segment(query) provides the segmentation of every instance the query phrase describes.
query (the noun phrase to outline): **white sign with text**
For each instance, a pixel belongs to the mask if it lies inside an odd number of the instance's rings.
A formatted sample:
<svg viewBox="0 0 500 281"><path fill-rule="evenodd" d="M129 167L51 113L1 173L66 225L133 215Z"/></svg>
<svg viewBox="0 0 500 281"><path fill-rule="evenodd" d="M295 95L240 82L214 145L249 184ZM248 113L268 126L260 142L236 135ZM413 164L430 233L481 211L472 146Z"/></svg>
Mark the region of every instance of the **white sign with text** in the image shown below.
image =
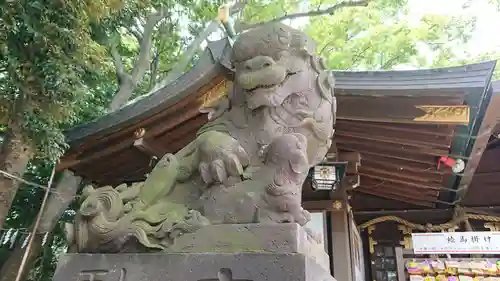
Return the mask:
<svg viewBox="0 0 500 281"><path fill-rule="evenodd" d="M416 233L412 234L413 249L415 254L500 254L500 232L444 232L442 233Z"/></svg>

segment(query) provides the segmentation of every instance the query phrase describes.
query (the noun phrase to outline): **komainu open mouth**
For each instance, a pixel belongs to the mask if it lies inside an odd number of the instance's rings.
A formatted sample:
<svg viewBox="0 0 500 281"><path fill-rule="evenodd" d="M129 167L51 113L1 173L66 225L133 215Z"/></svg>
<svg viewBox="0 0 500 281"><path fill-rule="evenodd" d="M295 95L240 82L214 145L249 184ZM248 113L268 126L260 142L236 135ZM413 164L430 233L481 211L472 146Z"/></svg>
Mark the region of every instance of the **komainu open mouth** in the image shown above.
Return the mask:
<svg viewBox="0 0 500 281"><path fill-rule="evenodd" d="M255 87L251 89L247 90L247 92L253 92L259 89L273 89L277 87L281 86L287 82L290 78L291 77L297 74L299 72L287 72L287 73L285 77L281 82L277 84L267 85L258 85Z"/></svg>

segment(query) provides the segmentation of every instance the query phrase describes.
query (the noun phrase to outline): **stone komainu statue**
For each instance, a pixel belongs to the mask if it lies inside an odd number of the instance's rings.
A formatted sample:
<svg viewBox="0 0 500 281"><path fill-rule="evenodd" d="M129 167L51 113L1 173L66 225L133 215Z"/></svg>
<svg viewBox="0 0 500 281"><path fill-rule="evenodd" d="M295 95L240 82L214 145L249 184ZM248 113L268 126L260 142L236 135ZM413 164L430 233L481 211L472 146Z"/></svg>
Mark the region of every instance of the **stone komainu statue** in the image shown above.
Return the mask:
<svg viewBox="0 0 500 281"><path fill-rule="evenodd" d="M124 184L117 187L85 188L81 206L77 213L75 224L67 227L68 237L79 252L102 252L168 250L178 236L209 224L269 222L294 222L304 225L310 218L309 213L301 208L301 190L309 169L321 161L329 149L334 130L336 103L333 91L334 79L315 52L315 43L303 33L280 23L272 23L242 33L233 46L231 59L235 72L233 87L225 98L219 101L216 114L199 132L195 140L174 155L164 155L145 181L128 186Z"/></svg>

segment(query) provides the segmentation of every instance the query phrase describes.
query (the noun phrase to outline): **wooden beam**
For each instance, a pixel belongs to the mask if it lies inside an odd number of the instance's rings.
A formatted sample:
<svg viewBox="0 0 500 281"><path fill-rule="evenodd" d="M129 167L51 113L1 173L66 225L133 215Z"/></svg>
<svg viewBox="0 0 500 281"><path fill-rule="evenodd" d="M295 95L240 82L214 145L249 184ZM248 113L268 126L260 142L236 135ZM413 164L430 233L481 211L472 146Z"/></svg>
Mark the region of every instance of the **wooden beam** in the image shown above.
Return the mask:
<svg viewBox="0 0 500 281"><path fill-rule="evenodd" d="M319 200L315 201L304 201L302 202L303 208L309 211L330 211L334 209L333 207L334 203L337 200Z"/></svg>
<svg viewBox="0 0 500 281"><path fill-rule="evenodd" d="M377 210L357 211L353 211L354 216L401 216L409 214L415 214L424 216L437 213L447 213L455 211L451 208L441 209L437 209L431 208L433 209L417 209L395 210Z"/></svg>
<svg viewBox="0 0 500 281"><path fill-rule="evenodd" d="M337 130L335 134L336 139L339 137L343 137L340 139L353 139L372 142L373 141L382 143L386 143L394 145L394 144L398 145L407 146L418 149L426 150L427 149L433 149L440 148L445 154L449 151L450 146L446 144L436 144L431 141L427 142L417 141L399 138L380 136L375 136L368 133L364 134L347 132ZM408 135L402 134L400 135L408 137Z"/></svg>
<svg viewBox="0 0 500 281"><path fill-rule="evenodd" d="M451 97L433 97L371 96L339 95L337 98L339 106L337 114L337 118L341 120L373 121L377 122L429 124L455 124L467 125L469 122L469 115L470 111L469 107L463 105L463 96Z"/></svg>
<svg viewBox="0 0 500 281"><path fill-rule="evenodd" d="M348 162L346 169L346 174L354 174L358 172L358 168L360 165L361 160L361 156L359 152L339 152L338 155L338 161L344 162Z"/></svg>
<svg viewBox="0 0 500 281"><path fill-rule="evenodd" d="M433 194L425 191L408 188L399 186L393 186L389 185L383 186L368 186L364 185L355 190L368 190L379 193L384 194L389 194L408 199L413 200L431 202L435 201L438 196L438 191Z"/></svg>
<svg viewBox="0 0 500 281"><path fill-rule="evenodd" d="M394 177L388 176L383 176L379 174L381 173L376 173L365 171L363 172L359 172L358 175L372 179L403 185L410 186L415 188L419 188L439 191L442 190L447 190L441 184L429 182L425 183L411 182L406 180L396 179Z"/></svg>
<svg viewBox="0 0 500 281"><path fill-rule="evenodd" d="M414 175L424 175L424 174L428 177L432 177L434 180L441 181L444 175L452 175L451 171L443 171L437 169L437 162L432 165L412 163L411 165L404 161L399 161L395 159L388 159L386 158L368 155L364 155L362 161L363 167L374 167L383 168L384 170L397 172L401 171L405 171L413 174Z"/></svg>
<svg viewBox="0 0 500 281"><path fill-rule="evenodd" d="M426 201L418 201L413 198L407 198L400 195L389 194L382 191L377 191L366 189L357 188L356 191L359 192L368 194L384 198L390 199L407 203L419 206L431 207L433 208L435 207L435 203Z"/></svg>
<svg viewBox="0 0 500 281"><path fill-rule="evenodd" d="M381 180L375 180L367 178L363 178L362 184L360 188L370 189L383 191L390 190L397 191L402 194L412 197L430 199L428 198L436 199L439 193L439 190L421 188L400 184L395 183Z"/></svg>
<svg viewBox="0 0 500 281"><path fill-rule="evenodd" d="M378 151L374 151L370 148L368 144L361 146L342 144L337 144L338 149L346 151L355 151L361 153L361 155L365 155L365 154L392 159L396 159L413 162L425 164L436 165L436 161L431 157L425 157L425 155L418 155L412 156L408 155L407 150L402 150L401 153L395 152L389 153L389 150L385 151L380 151L380 148ZM420 156L418 158L414 156Z"/></svg>
<svg viewBox="0 0 500 281"><path fill-rule="evenodd" d="M420 183L425 184L430 182L437 183L442 183L442 177L439 177L437 181L428 178L426 174L415 174L410 171L406 171L402 169L398 170L391 170L375 168L367 165L360 167L358 174L363 173L370 175L374 175L383 177L389 179L398 179L404 181ZM440 186L442 185L437 185Z"/></svg>
<svg viewBox="0 0 500 281"><path fill-rule="evenodd" d="M56 171L61 171L70 168L79 164L89 163L90 162L112 154L120 151L130 146L133 142L130 140L124 140L117 144L106 149L92 154L86 157L77 159L67 158L63 158L61 162L56 166Z"/></svg>
<svg viewBox="0 0 500 281"><path fill-rule="evenodd" d="M349 131L361 133L365 133L368 131L376 129L377 130L386 132L390 135L395 132L399 134L404 133L407 135L424 135L425 139L423 141L429 137L451 137L453 131L452 125L446 132L443 131L443 127L431 126L428 124L412 124L390 123L368 122L362 122L351 120L338 120L336 123L336 134L339 131ZM450 138L447 142L451 141L451 138ZM435 139L433 139L433 143L435 143Z"/></svg>
<svg viewBox="0 0 500 281"><path fill-rule="evenodd" d="M416 209L394 210L367 210L353 211L353 214L357 216L391 216L393 215L397 216L401 216L407 214L416 214L424 216L433 214L438 213L446 213L455 211L453 208L445 208L439 209L434 208L430 209ZM479 206L469 207L465 206L466 212L477 213L491 214L490 212L500 212L500 206Z"/></svg>
<svg viewBox="0 0 500 281"><path fill-rule="evenodd" d="M352 146L368 146L374 151L378 149L382 150L400 152L408 154L413 154L434 156L439 157L444 155L448 155L449 151L448 149L437 149L430 147L425 147L425 148L408 145L402 143L398 144L385 142L379 142L375 136L372 140L365 140L348 137L341 136L337 136L335 139L338 146L340 147L344 145L351 147Z"/></svg>

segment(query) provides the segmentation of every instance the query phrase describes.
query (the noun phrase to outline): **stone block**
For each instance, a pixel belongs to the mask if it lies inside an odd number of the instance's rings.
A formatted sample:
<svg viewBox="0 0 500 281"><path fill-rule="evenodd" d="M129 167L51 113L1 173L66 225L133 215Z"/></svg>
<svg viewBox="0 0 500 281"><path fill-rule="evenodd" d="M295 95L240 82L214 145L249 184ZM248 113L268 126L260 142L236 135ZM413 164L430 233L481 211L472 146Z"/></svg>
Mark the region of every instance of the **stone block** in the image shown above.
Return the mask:
<svg viewBox="0 0 500 281"><path fill-rule="evenodd" d="M67 254L60 257L59 263L53 281L215 281L219 280L228 281L331 281L336 280L330 276L328 255L324 251L322 244L318 243L308 235L305 229L296 224L256 224L238 225L214 225L204 227L193 233L186 233L177 238L168 252L156 253L99 254Z"/></svg>
<svg viewBox="0 0 500 281"><path fill-rule="evenodd" d="M299 253L311 258L327 270L329 269L329 258L324 249L323 245L310 238L304 228L294 223L286 224L236 224L214 225L204 227L193 233L184 234L176 239L175 244L170 248L168 252L173 253L201 253L208 252L231 253Z"/></svg>
<svg viewBox="0 0 500 281"><path fill-rule="evenodd" d="M67 254L61 256L53 281L219 281L331 281L336 281L333 277L313 260L301 254L246 253L159 253L155 254Z"/></svg>

